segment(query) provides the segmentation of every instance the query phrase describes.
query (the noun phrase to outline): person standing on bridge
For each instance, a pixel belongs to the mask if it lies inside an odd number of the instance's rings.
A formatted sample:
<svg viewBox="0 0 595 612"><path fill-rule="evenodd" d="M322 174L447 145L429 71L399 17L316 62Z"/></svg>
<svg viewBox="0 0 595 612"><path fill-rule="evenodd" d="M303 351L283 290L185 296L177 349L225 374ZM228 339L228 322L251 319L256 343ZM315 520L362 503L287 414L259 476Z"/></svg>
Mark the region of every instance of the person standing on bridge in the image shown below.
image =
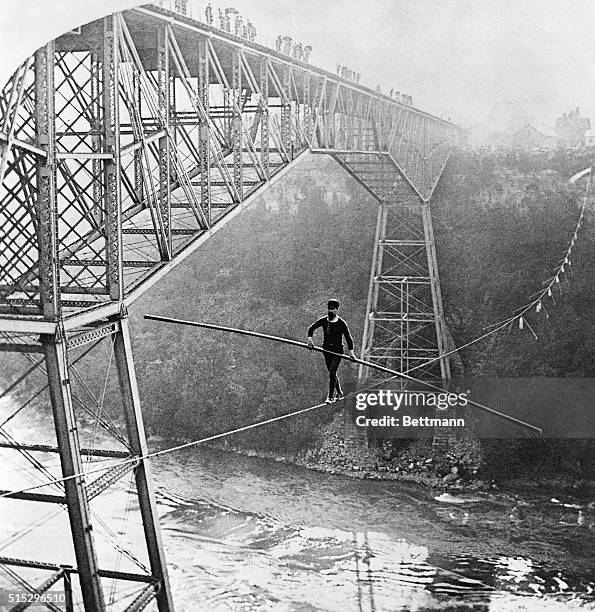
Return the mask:
<svg viewBox="0 0 595 612"><path fill-rule="evenodd" d="M330 299L327 304L328 310L327 316L320 318L311 325L308 330L308 349L314 349L313 335L316 330L321 327L324 333L322 348L335 353L343 354L344 352L342 340L344 335L347 343L347 347L351 357L356 358L354 351L354 344L347 324L343 319L338 316L339 302L334 299ZM337 371L341 361L341 356L327 353L324 353L325 362L329 375L329 392L325 403L331 403L344 398L344 394L337 376Z"/></svg>
<svg viewBox="0 0 595 612"><path fill-rule="evenodd" d="M213 14L211 4L209 3L206 8L205 10L205 14L206 22L209 26L211 26L213 22Z"/></svg>

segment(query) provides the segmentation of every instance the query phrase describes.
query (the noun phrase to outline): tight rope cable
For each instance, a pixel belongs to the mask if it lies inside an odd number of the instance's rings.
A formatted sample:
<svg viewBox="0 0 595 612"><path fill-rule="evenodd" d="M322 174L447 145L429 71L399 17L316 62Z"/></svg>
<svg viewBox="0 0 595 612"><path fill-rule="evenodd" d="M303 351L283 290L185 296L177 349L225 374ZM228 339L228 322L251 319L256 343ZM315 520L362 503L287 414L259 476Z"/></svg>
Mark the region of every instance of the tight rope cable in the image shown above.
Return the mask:
<svg viewBox="0 0 595 612"><path fill-rule="evenodd" d="M77 478L104 471L117 467L133 463L137 463L143 460L177 451L245 431L311 411L320 408L329 406L326 402L320 404L286 414L271 418L217 434L169 448L139 456L134 456L117 463L64 477L26 488L14 491L8 491L0 494L0 498L9 497L25 492L40 488L51 484L60 483ZM353 392L346 397L353 395L357 392Z"/></svg>
<svg viewBox="0 0 595 612"><path fill-rule="evenodd" d="M339 356L346 360L397 376L406 380L417 383L441 392L449 393L442 388L431 383L412 377L405 373L399 372L378 364L351 357L342 353L338 353L314 346L310 349L306 343L292 339L246 330L199 322L178 319L156 315L144 314L145 319L224 331L249 336L262 338L328 354ZM542 429L469 399L467 404L524 428L534 431L541 434Z"/></svg>
<svg viewBox="0 0 595 612"><path fill-rule="evenodd" d="M0 494L0 498L7 498L52 484L62 483L76 478L85 477L91 474L101 472L117 467L133 463L138 463L143 460L167 454L242 432L328 406L326 402L313 406L230 430L169 448L138 456L134 456L120 462L48 481L44 483L14 491L8 491ZM145 318L160 321L171 322L232 332L250 336L259 337L293 345L308 349L307 344L291 339L283 338L260 333L215 325L174 319L152 315L145 315ZM426 385L436 390L444 392L441 388L377 364L356 359L317 347L312 348L316 351L336 355L355 363L360 363L366 366L403 378ZM469 404L523 427L542 434L541 429L510 416L473 401L469 399ZM354 395L361 391L375 385L367 385L346 395L345 399Z"/></svg>

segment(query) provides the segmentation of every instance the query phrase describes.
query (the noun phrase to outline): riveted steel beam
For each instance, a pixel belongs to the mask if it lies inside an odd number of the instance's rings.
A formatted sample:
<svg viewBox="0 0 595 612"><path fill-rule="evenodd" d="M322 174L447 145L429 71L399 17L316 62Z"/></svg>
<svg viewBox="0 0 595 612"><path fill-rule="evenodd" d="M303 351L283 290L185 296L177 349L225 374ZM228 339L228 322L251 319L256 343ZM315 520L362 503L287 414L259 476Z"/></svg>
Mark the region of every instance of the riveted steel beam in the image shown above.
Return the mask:
<svg viewBox="0 0 595 612"><path fill-rule="evenodd" d="M170 189L171 175L171 139L170 130L171 108L171 83L173 77L170 71L169 50L167 27L163 25L157 28L157 50L158 111L164 127L164 134L159 140L159 208L163 230L164 240L161 246L161 258L166 261L171 258L172 248L171 223L171 193Z"/></svg>
<svg viewBox="0 0 595 612"><path fill-rule="evenodd" d="M97 558L84 479L76 425L70 387L70 378L67 351L62 332L55 336L41 336L44 347L47 372L57 440L59 445L62 470L62 476L66 478L64 485L74 547L80 578L81 589L86 612L104 611L105 605L102 587L98 571Z"/></svg>
<svg viewBox="0 0 595 612"><path fill-rule="evenodd" d="M156 596L159 612L173 612L173 603L165 556L159 528L159 518L152 481L150 460L141 458L146 456L148 452L132 354L127 316L120 316L119 321L119 329L116 334L114 347L116 363L129 439L132 449L140 457L135 472L135 479L141 515L152 574L160 586Z"/></svg>
<svg viewBox="0 0 595 612"><path fill-rule="evenodd" d="M117 301L123 298L123 280L121 234L121 181L120 170L119 99L120 95L119 72L119 49L115 20L112 16L104 18L103 29L102 88L103 134L106 149L113 157L104 161L105 185L100 191L104 198L106 280L111 300Z"/></svg>
<svg viewBox="0 0 595 612"><path fill-rule="evenodd" d="M37 213L39 217L38 231L40 295L44 319L53 320L60 316L61 311L59 287L60 279L58 260L58 238L57 234L58 214L56 188L55 110L54 67L55 46L53 40L35 53L35 115L36 145L46 153L46 157L37 159Z"/></svg>

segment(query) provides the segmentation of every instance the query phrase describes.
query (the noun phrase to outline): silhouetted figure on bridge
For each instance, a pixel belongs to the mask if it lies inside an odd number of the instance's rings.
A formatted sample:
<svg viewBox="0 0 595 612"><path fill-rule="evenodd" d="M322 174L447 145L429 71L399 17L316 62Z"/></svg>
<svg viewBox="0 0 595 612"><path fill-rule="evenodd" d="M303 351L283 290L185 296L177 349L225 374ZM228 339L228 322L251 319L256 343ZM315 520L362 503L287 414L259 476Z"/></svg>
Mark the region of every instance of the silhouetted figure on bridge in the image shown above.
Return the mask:
<svg viewBox="0 0 595 612"><path fill-rule="evenodd" d="M283 39L283 49L282 51L284 55L290 56L291 54L292 42L292 38L289 36L284 36Z"/></svg>
<svg viewBox="0 0 595 612"><path fill-rule="evenodd" d="M208 4L205 10L205 16L206 22L210 27L213 23L213 14L211 4Z"/></svg>
<svg viewBox="0 0 595 612"><path fill-rule="evenodd" d="M316 329L322 328L324 333L322 348L335 353L344 354L344 349L342 340L344 335L346 340L348 350L351 356L355 358L353 339L352 338L347 323L338 316L339 301L332 299L328 301L328 312L327 316L320 318L309 327L308 332L308 348L314 348L313 334ZM337 371L342 358L338 355L324 353L325 362L329 375L329 390L326 403L332 403L339 399L344 399L344 394L337 376Z"/></svg>
<svg viewBox="0 0 595 612"><path fill-rule="evenodd" d="M234 32L235 36L242 36L243 30L243 20L242 16L238 14L235 18L234 23Z"/></svg>
<svg viewBox="0 0 595 612"><path fill-rule="evenodd" d="M229 7L225 9L224 16L224 28L227 32L231 33L231 21L232 15L238 15L239 13L236 8L231 7Z"/></svg>

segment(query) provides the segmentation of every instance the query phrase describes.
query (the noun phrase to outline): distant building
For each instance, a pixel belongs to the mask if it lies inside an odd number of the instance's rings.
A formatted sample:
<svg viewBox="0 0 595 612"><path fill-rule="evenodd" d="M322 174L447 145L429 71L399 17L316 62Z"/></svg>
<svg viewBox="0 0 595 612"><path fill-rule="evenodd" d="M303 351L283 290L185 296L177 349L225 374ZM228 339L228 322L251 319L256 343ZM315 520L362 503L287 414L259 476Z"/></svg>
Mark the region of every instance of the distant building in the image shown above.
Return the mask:
<svg viewBox="0 0 595 612"><path fill-rule="evenodd" d="M537 131L547 134L549 130L543 127L537 118L529 112L517 101L504 99L496 102L485 120L472 126L469 136L469 142L474 146L484 146L509 148L515 146L512 142L516 142L516 146L522 147L529 141L529 147L533 147L531 136L532 130L525 128L532 125Z"/></svg>
<svg viewBox="0 0 595 612"><path fill-rule="evenodd" d="M585 137L590 128L590 122L589 118L580 116L579 107L567 114L565 113L555 121L555 131L559 139L561 144L573 147L585 144Z"/></svg>
<svg viewBox="0 0 595 612"><path fill-rule="evenodd" d="M516 148L529 149L554 148L557 144L558 139L555 134L548 133L546 129L539 129L531 124L527 124L515 132L511 136L511 147Z"/></svg>

